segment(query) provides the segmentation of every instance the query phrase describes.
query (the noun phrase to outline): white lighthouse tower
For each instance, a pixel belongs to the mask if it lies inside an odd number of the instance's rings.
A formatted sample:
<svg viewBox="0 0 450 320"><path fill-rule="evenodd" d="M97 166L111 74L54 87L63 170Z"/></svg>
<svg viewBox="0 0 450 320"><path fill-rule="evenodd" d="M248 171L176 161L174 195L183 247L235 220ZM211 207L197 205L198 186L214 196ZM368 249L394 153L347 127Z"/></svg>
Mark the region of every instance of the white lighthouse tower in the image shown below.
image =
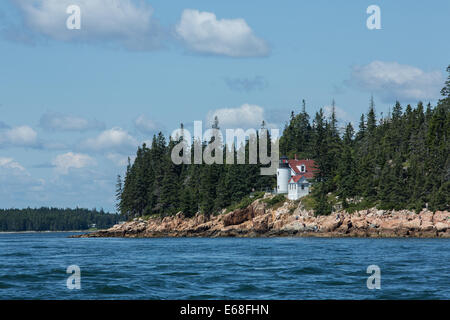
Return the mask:
<svg viewBox="0 0 450 320"><path fill-rule="evenodd" d="M288 158L286 156L282 156L279 162L279 166L277 170L277 193L279 194L288 193L288 184L289 180L291 177L291 170L289 166Z"/></svg>

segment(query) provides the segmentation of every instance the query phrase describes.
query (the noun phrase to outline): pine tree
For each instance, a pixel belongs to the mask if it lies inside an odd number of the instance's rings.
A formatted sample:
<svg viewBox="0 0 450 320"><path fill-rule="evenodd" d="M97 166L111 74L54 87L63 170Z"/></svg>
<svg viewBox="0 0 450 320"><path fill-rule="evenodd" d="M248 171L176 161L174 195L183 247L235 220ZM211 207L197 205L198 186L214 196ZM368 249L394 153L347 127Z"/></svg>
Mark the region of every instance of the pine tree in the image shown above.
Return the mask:
<svg viewBox="0 0 450 320"><path fill-rule="evenodd" d="M116 190L116 195L115 193L116 199L116 205L115 205L117 212L121 213L122 211L122 180L120 175L121 174L117 175Z"/></svg>
<svg viewBox="0 0 450 320"><path fill-rule="evenodd" d="M170 140L167 153L163 159L164 163L162 164L163 168L163 178L161 184L160 211L164 214L171 214L176 213L179 206L179 175L181 167L180 165L175 165L172 161L170 157L172 150L176 143L171 139Z"/></svg>
<svg viewBox="0 0 450 320"><path fill-rule="evenodd" d="M354 197L357 193L356 187L357 183L357 178L356 165L352 149L352 140L354 132L353 127L349 122L345 131L343 142L343 147L336 174L335 179L337 187L337 195L341 197L344 205L344 207L347 203L347 197Z"/></svg>

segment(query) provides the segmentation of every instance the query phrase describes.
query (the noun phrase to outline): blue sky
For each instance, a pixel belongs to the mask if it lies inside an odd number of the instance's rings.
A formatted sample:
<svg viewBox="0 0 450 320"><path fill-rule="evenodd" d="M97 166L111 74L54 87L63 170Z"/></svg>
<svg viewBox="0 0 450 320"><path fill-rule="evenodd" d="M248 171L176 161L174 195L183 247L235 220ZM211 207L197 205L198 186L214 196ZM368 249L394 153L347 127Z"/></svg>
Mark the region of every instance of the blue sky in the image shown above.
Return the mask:
<svg viewBox="0 0 450 320"><path fill-rule="evenodd" d="M255 127L264 119L273 128L282 128L291 110L300 110L300 99L306 99L308 112L312 114L320 108L328 108L334 98L341 122L357 122L361 113L367 111L370 94L374 96L377 112L386 114L397 98L404 104L420 101L435 103L446 76L445 69L449 62L450 43L446 38L450 29L450 2L445 0L428 3L405 1L287 1L223 1L45 0L5 0L0 6L0 207L45 206L103 208L113 211L115 177L124 171L126 158L133 155L137 144L150 139L159 129L168 134L182 122L188 127L196 120L203 120L206 125L214 115L218 115L223 127ZM66 29L66 7L76 3L81 9L81 30ZM379 5L381 12L381 30L369 30L366 25L368 5Z"/></svg>

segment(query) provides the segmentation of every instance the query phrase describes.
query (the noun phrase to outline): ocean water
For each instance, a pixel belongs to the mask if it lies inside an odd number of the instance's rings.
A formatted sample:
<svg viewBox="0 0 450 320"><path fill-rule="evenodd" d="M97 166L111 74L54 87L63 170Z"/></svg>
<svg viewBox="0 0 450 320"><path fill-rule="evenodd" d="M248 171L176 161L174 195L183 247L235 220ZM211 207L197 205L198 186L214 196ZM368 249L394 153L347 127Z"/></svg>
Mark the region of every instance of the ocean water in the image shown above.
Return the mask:
<svg viewBox="0 0 450 320"><path fill-rule="evenodd" d="M450 239L351 239L311 238L162 238L158 239L68 238L72 233L13 233L0 235L0 299L450 299ZM77 265L80 269L80 289L68 289L66 268L71 265ZM377 265L380 269L380 289L367 289L368 265Z"/></svg>

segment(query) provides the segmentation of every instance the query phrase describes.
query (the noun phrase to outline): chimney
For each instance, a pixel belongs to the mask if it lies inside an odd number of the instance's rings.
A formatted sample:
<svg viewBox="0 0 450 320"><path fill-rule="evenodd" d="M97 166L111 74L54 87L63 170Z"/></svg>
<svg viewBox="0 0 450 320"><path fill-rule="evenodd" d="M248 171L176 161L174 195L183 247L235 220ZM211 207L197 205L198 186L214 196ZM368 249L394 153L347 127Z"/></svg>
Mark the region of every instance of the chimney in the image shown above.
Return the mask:
<svg viewBox="0 0 450 320"><path fill-rule="evenodd" d="M297 154L295 154L295 160L297 160Z"/></svg>

